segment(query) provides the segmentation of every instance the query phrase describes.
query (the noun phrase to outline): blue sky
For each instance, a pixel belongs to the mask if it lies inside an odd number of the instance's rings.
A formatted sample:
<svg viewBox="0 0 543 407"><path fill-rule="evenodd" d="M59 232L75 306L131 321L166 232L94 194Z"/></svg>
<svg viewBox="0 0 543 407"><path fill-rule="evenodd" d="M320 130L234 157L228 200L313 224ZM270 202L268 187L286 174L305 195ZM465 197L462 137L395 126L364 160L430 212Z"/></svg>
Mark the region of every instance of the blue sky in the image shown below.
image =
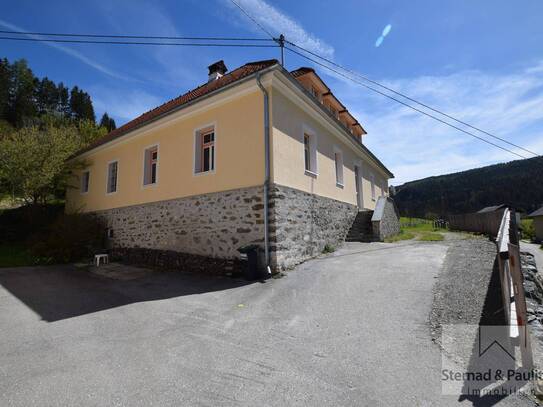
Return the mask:
<svg viewBox="0 0 543 407"><path fill-rule="evenodd" d="M543 155L543 1L529 0L523 2L454 0L430 1L332 1L236 0L264 26L274 33L284 33L289 40L508 140ZM209 64L223 58L230 69L249 61L279 57L277 49L252 49L119 46L29 43L2 41L0 55L10 59L25 58L37 75L83 87L92 96L98 116L107 111L121 124L143 112L204 82ZM55 32L188 36L266 36L228 0L142 1L55 1L41 2L20 0L4 4L0 21L2 29ZM434 175L515 159L512 155L490 146L414 112L324 70L317 68L323 78L369 133L363 141L396 175L393 184ZM293 69L311 63L291 54L286 54L286 68ZM391 28L379 47L374 44L389 23Z"/></svg>

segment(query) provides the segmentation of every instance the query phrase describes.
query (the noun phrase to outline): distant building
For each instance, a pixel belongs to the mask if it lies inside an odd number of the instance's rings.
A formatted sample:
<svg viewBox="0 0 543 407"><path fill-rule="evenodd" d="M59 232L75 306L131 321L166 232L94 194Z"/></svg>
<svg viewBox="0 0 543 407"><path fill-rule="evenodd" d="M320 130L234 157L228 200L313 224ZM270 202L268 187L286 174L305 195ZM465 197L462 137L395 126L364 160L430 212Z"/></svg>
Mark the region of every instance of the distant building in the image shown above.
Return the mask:
<svg viewBox="0 0 543 407"><path fill-rule="evenodd" d="M500 205L490 206L489 206L482 209L477 212L478 213L485 213L498 211L503 209L507 208L507 205L503 204Z"/></svg>
<svg viewBox="0 0 543 407"><path fill-rule="evenodd" d="M533 218L533 222L535 231L536 239L539 241L543 241L543 205L542 207L527 216Z"/></svg>

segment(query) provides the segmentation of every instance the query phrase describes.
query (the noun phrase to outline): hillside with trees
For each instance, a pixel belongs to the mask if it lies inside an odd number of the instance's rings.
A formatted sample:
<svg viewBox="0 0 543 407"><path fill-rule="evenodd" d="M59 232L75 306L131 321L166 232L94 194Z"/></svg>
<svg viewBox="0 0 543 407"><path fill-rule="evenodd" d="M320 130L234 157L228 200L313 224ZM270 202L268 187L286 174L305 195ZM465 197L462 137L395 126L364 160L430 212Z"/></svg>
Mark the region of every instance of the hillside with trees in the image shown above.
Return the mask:
<svg viewBox="0 0 543 407"><path fill-rule="evenodd" d="M115 128L115 121L105 113L97 125L91 96L77 86L69 88L61 82L56 83L46 77L40 78L36 77L25 60L18 60L11 63L5 58L0 60L0 200L6 196L32 204L43 204L52 199L62 200L66 189L77 183L72 174L75 169L87 165L83 161L66 161L78 151Z"/></svg>
<svg viewBox="0 0 543 407"><path fill-rule="evenodd" d="M493 165L456 173L431 177L406 183L396 188L395 200L402 215L413 217L446 217L451 214L476 212L484 207L499 204L507 204L523 212L530 212L543 205L543 156L529 159L513 161L508 163Z"/></svg>

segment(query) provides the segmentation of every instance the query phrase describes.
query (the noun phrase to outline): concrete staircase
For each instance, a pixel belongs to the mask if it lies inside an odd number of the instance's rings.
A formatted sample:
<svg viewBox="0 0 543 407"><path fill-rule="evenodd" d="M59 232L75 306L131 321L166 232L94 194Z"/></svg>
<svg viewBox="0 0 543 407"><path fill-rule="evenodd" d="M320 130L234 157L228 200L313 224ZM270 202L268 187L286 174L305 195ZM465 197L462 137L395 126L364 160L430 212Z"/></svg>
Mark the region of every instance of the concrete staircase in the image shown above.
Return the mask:
<svg viewBox="0 0 543 407"><path fill-rule="evenodd" d="M374 212L370 210L366 210L358 212L358 213L347 235L346 240L348 242L372 242L377 241L373 233L371 218L372 218Z"/></svg>

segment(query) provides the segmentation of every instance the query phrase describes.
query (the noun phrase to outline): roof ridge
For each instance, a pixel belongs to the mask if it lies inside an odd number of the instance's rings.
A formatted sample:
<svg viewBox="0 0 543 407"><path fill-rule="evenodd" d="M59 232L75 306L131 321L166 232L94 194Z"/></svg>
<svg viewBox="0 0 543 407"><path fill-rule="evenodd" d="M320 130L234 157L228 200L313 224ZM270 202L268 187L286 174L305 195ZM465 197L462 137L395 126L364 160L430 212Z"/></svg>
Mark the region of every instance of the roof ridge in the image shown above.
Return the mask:
<svg viewBox="0 0 543 407"><path fill-rule="evenodd" d="M238 67L215 80L204 83L149 110L143 113L102 137L91 144L74 155L75 157L85 152L107 143L147 123L156 118L169 113L173 110L198 99L223 87L242 79L263 69L278 64L277 59L262 60L250 62Z"/></svg>

